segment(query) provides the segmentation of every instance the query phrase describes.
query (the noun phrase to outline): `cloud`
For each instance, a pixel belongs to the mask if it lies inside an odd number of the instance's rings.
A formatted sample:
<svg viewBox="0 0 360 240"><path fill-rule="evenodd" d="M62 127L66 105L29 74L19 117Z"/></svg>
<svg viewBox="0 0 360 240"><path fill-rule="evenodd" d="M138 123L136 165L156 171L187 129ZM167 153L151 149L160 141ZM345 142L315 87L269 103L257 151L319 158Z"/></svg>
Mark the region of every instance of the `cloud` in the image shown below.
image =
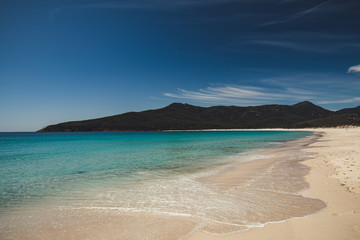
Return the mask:
<svg viewBox="0 0 360 240"><path fill-rule="evenodd" d="M323 2L310 8L296 13L291 15L289 15L279 19L270 21L259 25L260 26L266 26L284 23L290 22L298 19L304 16L315 12L319 10L325 6L326 5L333 1L334 0L328 0L330 1Z"/></svg>
<svg viewBox="0 0 360 240"><path fill-rule="evenodd" d="M360 73L360 64L358 65L353 66L348 69L347 73Z"/></svg>
<svg viewBox="0 0 360 240"><path fill-rule="evenodd" d="M295 51L314 53L338 53L360 51L360 46L358 43L360 39L359 35L337 35L325 33L317 33L306 31L288 31L290 32L278 34L274 33L273 34L255 33L243 36L229 43L221 48L227 51L251 51L253 50L258 51L258 47L276 48L280 48Z"/></svg>
<svg viewBox="0 0 360 240"><path fill-rule="evenodd" d="M242 104L257 103L263 103L276 101L293 100L299 100L312 99L316 93L311 91L307 91L303 89L293 88L287 88L269 89L260 87L246 86L223 86L219 87L209 87L195 91L191 91L183 89L177 89L177 93L164 93L165 96L173 98L192 100L201 102L212 103L216 102L217 103L238 103Z"/></svg>
<svg viewBox="0 0 360 240"><path fill-rule="evenodd" d="M250 42L249 43L249 44L260 45L274 47L289 49L298 51L311 52L325 53L328 52L328 48L321 48L317 47L317 46L302 42L301 43L297 42L285 41L281 41L263 40L254 40ZM330 48L330 50L334 50L336 49Z"/></svg>
<svg viewBox="0 0 360 240"><path fill-rule="evenodd" d="M355 98L347 99L337 100L321 101L316 102L319 104L332 104L341 103L345 103L360 102L360 97L353 97Z"/></svg>
<svg viewBox="0 0 360 240"><path fill-rule="evenodd" d="M225 85L219 84L196 90L177 89L176 91L163 93L163 95L170 98L174 98L203 103L214 104L252 105L271 104L284 104L295 103L301 101L308 100L318 104L337 104L354 103L360 101L359 91L360 87L360 83L352 77L343 74L338 75L331 73L323 73L319 74L309 73L298 73L296 74L284 73L285 75L276 76L267 78L251 79L251 83L244 85Z"/></svg>

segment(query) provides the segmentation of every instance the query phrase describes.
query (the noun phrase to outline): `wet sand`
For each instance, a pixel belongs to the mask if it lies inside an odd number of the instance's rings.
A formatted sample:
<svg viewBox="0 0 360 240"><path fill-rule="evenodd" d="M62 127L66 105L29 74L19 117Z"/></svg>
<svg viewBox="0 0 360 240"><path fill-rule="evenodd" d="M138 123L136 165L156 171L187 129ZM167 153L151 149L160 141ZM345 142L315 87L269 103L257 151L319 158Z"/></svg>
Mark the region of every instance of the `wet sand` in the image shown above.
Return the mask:
<svg viewBox="0 0 360 240"><path fill-rule="evenodd" d="M217 198L209 199L214 205L203 205L212 213L206 217L199 215L171 215L160 212L156 213L147 211L125 212L116 208L66 208L35 210L28 210L24 219L24 212L1 218L4 224L0 221L0 239L206 239L347 239L359 239L360 227L359 175L360 169L359 148L360 128L356 129L311 129L317 133L307 138L284 144L280 147L267 150L253 155L255 160L229 167L214 175L196 179L202 184L210 189L214 193L224 196L234 206L223 215L216 207Z"/></svg>

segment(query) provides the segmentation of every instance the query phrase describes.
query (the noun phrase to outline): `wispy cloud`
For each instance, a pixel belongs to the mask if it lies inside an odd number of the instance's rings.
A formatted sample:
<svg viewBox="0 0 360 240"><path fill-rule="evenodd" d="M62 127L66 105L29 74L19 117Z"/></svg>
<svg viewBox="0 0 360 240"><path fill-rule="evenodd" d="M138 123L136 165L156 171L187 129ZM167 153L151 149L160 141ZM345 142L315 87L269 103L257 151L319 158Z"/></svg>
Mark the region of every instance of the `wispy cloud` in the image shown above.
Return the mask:
<svg viewBox="0 0 360 240"><path fill-rule="evenodd" d="M260 26L266 26L278 24L285 23L289 22L294 21L305 16L306 15L308 15L320 10L321 9L326 5L333 1L334 0L328 0L330 1L323 2L305 10L298 12L294 14L289 15L275 20L269 21L259 25Z"/></svg>
<svg viewBox="0 0 360 240"><path fill-rule="evenodd" d="M191 91L183 89L177 89L177 92L173 93L164 93L165 96L173 98L192 100L201 102L214 103L232 103L245 104L254 103L252 104L260 103L289 100L299 100L312 99L316 93L311 91L303 90L305 89L289 88L269 89L260 87L246 86L222 86L218 87L209 87L195 91Z"/></svg>
<svg viewBox="0 0 360 240"><path fill-rule="evenodd" d="M358 65L353 66L348 69L347 73L360 73L360 64Z"/></svg>
<svg viewBox="0 0 360 240"><path fill-rule="evenodd" d="M326 33L318 33L302 31L290 31L285 34L271 34L258 33L241 37L229 43L222 48L225 50L232 51L243 50L246 45L245 51L251 51L253 47L257 51L259 46L273 48L280 48L297 51L319 53L326 53L351 52L360 50L360 46L358 43L360 40L360 36L356 35L333 35Z"/></svg>
<svg viewBox="0 0 360 240"><path fill-rule="evenodd" d="M337 49L322 47L324 48L319 47L314 44L287 40L282 41L270 40L252 40L254 41L249 41L248 44L252 45L256 45L261 46L259 45L273 47L282 48L299 51L310 52L322 53L329 52L329 50L334 51Z"/></svg>
<svg viewBox="0 0 360 240"><path fill-rule="evenodd" d="M343 103L347 103L360 102L360 97L353 97L355 98L345 99L337 100L321 101L316 102L319 104L332 104Z"/></svg>
<svg viewBox="0 0 360 240"><path fill-rule="evenodd" d="M187 100L196 102L218 104L251 105L256 105L273 103L284 104L295 103L301 101L308 100L318 104L330 104L353 103L360 101L359 91L360 89L360 84L356 84L353 78L342 75L335 75L332 73L312 74L314 73L300 73L289 75L286 74L282 76L252 80L257 83L257 87L251 84L245 85L216 85L196 90L192 90L178 89L173 92L167 92L162 95L167 97Z"/></svg>

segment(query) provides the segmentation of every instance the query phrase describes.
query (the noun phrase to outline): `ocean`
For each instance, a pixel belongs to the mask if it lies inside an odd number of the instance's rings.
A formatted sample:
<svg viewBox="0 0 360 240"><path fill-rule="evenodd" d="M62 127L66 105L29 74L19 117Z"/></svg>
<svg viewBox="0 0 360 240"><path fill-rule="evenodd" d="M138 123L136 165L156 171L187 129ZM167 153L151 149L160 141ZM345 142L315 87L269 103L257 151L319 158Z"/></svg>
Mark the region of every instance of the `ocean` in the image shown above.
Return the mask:
<svg viewBox="0 0 360 240"><path fill-rule="evenodd" d="M239 226L245 223L256 224L249 219L238 221L233 216L236 211L245 207L239 199L240 195L231 193L199 179L204 179L244 162L248 162L258 158L250 154L265 149L274 149L284 143L309 136L311 132L277 131L177 131L173 132L126 132L62 133L0 133L0 220L9 221L13 213L24 218L41 210L49 211L63 209L73 209L72 214L78 209L115 211L119 214L127 214L150 213L171 216L194 217L210 222ZM56 212L57 217L62 214L66 215L68 211Z"/></svg>

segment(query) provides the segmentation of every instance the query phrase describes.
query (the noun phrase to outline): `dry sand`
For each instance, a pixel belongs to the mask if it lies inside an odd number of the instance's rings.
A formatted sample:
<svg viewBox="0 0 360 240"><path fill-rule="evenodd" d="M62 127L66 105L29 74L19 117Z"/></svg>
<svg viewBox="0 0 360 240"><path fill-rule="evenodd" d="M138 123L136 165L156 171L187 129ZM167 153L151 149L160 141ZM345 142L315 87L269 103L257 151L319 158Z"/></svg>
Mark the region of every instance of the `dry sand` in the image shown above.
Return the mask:
<svg viewBox="0 0 360 240"><path fill-rule="evenodd" d="M343 240L351 240L360 239L360 128L340 128L338 129L310 129L308 130L323 134L318 140L302 150L309 153L314 153L311 158L301 163L311 168L305 179L309 184L309 188L301 193L305 196L325 200L328 204L328 208L316 214L303 218L291 219L281 223L272 223L260 228L253 228L248 231L225 235L217 235L211 234L201 231L196 232L186 239L191 240L198 240L222 239L226 240L239 239L243 240L256 239L262 240L267 239L287 240L292 239Z"/></svg>

